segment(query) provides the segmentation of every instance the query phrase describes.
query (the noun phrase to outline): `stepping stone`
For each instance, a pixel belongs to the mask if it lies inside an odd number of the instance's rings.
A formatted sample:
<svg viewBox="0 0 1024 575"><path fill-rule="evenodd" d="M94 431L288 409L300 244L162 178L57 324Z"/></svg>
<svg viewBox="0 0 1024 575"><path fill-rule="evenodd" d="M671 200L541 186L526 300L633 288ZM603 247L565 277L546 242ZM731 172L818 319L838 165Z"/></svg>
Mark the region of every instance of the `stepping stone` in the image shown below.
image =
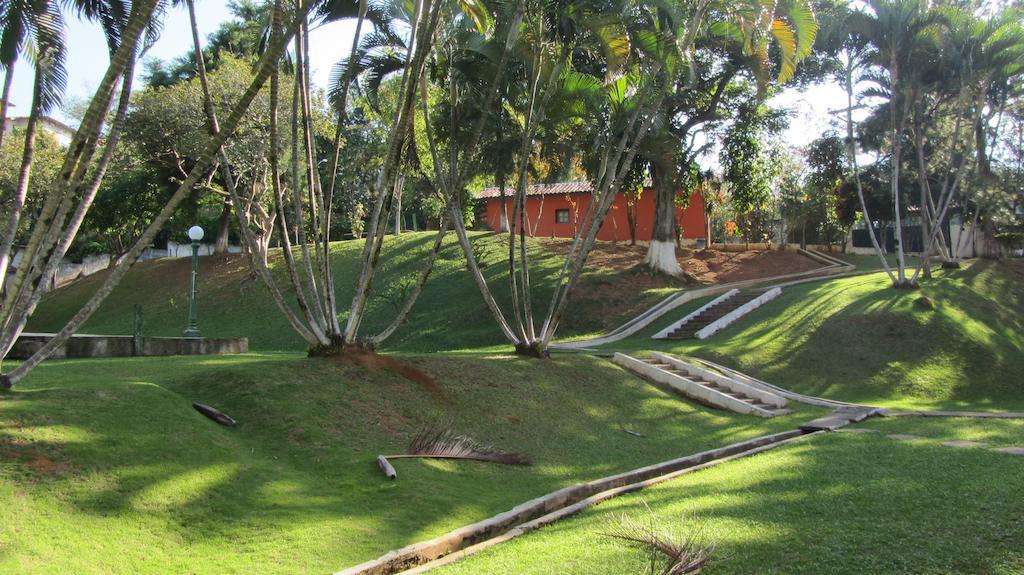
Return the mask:
<svg viewBox="0 0 1024 575"><path fill-rule="evenodd" d="M878 432L874 429L864 428L844 428L836 430L839 432L861 434Z"/></svg>
<svg viewBox="0 0 1024 575"><path fill-rule="evenodd" d="M886 436L891 439L900 440L915 440L924 439L923 437L909 434L890 434Z"/></svg>
<svg viewBox="0 0 1024 575"><path fill-rule="evenodd" d="M983 443L973 441L963 440L955 440L951 441L946 441L941 444L949 447L960 448L986 447L987 446Z"/></svg>
<svg viewBox="0 0 1024 575"><path fill-rule="evenodd" d="M817 431L835 431L851 423L850 415L834 412L833 413L817 419L800 426L800 429L806 433Z"/></svg>
<svg viewBox="0 0 1024 575"><path fill-rule="evenodd" d="M1015 455L1024 456L1024 447L1007 447L1003 448L995 448L992 450L996 451L1010 454Z"/></svg>

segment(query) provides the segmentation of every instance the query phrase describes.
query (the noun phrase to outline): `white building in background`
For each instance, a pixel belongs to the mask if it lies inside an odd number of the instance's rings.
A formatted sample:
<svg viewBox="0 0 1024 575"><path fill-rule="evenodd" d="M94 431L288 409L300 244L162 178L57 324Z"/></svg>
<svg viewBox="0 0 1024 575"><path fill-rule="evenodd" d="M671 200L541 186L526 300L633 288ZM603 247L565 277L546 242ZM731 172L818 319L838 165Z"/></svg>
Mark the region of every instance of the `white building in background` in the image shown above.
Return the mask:
<svg viewBox="0 0 1024 575"><path fill-rule="evenodd" d="M70 144L71 140L75 133L74 129L55 119L47 116L44 116L39 119L38 128L54 136L61 145L66 147ZM3 133L8 134L14 129L24 130L28 121L28 117L14 117L12 118L5 118L3 122Z"/></svg>

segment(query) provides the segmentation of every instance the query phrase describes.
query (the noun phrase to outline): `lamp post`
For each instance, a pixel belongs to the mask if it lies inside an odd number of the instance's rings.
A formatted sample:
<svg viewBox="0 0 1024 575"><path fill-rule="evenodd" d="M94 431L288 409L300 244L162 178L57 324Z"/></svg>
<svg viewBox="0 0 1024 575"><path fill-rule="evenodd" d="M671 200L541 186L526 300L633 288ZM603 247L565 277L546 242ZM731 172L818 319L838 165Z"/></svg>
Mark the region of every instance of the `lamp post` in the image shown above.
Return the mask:
<svg viewBox="0 0 1024 575"><path fill-rule="evenodd" d="M197 324L197 307L196 303L197 289L197 278L198 256L200 241L204 236L204 232L202 228L198 226L192 226L188 231L188 235L191 241L192 255L192 267L188 322L188 326L183 334L186 337L201 337L200 331Z"/></svg>

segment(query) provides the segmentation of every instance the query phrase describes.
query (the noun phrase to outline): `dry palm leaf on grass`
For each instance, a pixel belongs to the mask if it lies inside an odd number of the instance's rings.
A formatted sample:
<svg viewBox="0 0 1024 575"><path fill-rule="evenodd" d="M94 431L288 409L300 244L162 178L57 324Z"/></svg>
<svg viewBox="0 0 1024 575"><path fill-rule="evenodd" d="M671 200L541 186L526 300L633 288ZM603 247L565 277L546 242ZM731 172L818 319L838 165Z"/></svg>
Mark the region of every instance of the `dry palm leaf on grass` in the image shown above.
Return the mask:
<svg viewBox="0 0 1024 575"><path fill-rule="evenodd" d="M601 535L622 541L637 547L645 553L649 561L649 573L664 575L680 575L699 572L710 560L715 548L714 542L708 543L699 530L680 530L670 527L660 527L646 502L643 503L648 512L646 521L624 514L611 519Z"/></svg>
<svg viewBox="0 0 1024 575"><path fill-rule="evenodd" d="M415 436L404 454L378 456L378 465L389 479L396 479L396 472L389 462L389 459L423 458L472 460L513 465L530 465L529 459L523 454L503 451L481 445L472 439L455 433L447 427L431 427L426 428Z"/></svg>

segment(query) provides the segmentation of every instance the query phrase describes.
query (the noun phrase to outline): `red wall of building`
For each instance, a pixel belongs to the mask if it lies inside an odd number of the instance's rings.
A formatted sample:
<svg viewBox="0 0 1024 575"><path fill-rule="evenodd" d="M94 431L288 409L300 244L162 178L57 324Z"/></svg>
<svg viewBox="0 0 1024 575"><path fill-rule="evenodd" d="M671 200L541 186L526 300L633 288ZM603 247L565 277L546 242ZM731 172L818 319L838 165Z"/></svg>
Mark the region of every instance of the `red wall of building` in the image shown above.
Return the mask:
<svg viewBox="0 0 1024 575"><path fill-rule="evenodd" d="M591 197L589 193L528 196L527 201L527 235L542 237L573 237L581 225ZM630 240L625 197L620 194L616 199L598 235L598 239L604 241L626 241ZM693 239L705 237L705 219L702 199L698 191L691 193L689 205L685 210L677 208L676 217L682 228L684 238ZM648 189L641 195L638 205L637 239L647 241L652 237L655 208L655 195L653 189ZM501 198L488 198L486 205L486 224L494 230L501 230ZM556 212L560 209L569 209L569 223L556 223ZM511 198L506 198L509 213L511 214Z"/></svg>

